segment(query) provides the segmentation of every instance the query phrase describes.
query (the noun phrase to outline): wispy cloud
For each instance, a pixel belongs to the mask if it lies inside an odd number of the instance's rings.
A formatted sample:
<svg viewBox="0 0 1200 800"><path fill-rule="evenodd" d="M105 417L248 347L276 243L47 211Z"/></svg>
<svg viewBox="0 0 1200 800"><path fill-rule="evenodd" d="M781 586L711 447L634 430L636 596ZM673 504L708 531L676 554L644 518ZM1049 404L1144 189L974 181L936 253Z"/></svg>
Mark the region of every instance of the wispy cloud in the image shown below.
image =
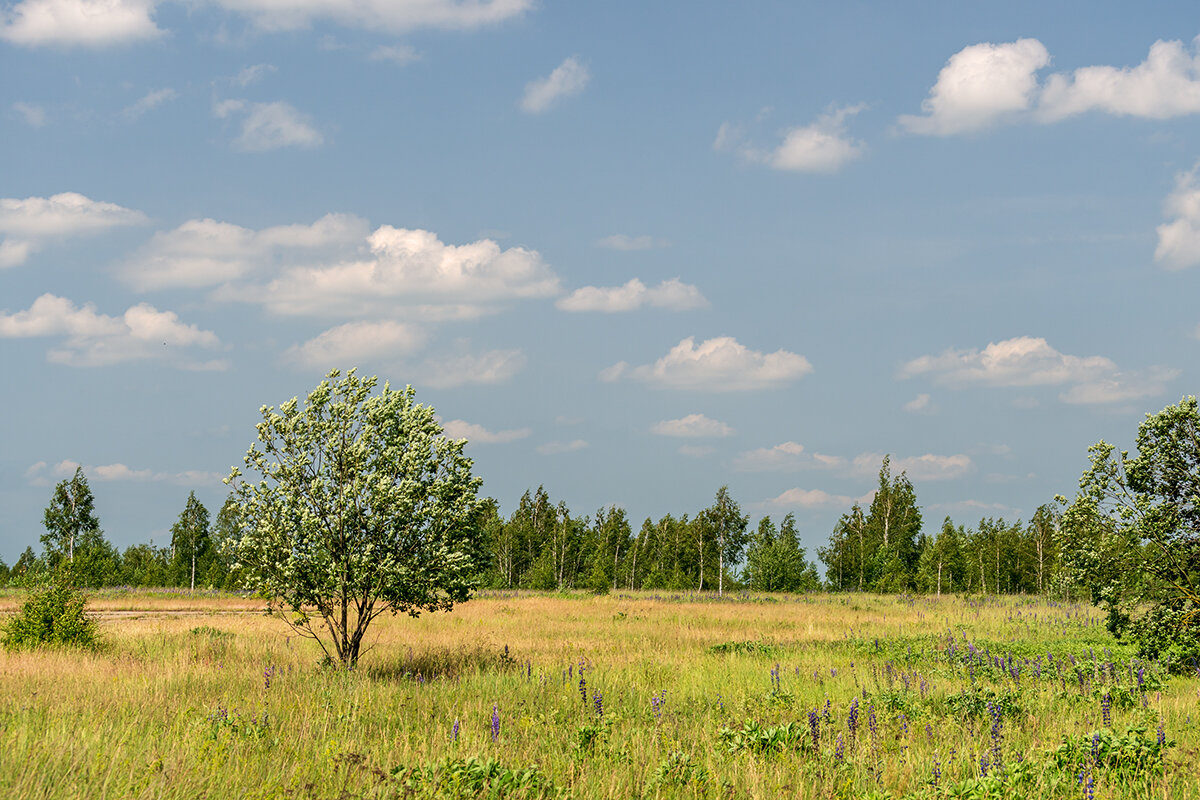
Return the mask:
<svg viewBox="0 0 1200 800"><path fill-rule="evenodd" d="M526 85L520 105L523 110L532 114L541 114L563 99L581 93L590 79L589 70L575 57L568 57L547 76L533 81Z"/></svg>

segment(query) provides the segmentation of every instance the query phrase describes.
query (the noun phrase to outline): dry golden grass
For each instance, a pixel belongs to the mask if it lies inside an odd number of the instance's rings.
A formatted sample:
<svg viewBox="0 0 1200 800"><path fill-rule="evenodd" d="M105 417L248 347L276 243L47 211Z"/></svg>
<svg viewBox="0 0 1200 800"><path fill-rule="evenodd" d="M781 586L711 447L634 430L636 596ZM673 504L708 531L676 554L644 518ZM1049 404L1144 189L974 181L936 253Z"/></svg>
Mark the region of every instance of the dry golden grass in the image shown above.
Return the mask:
<svg viewBox="0 0 1200 800"><path fill-rule="evenodd" d="M633 797L775 797L946 796L948 785L990 796L1084 797L1074 769L1051 769L1049 753L1063 740L1104 728L1089 672L1088 689L1025 676L1020 682L982 673L972 683L963 667L941 653L948 637L1030 657L1043 651L1085 659L1110 647L1115 664L1129 655L1110 640L1094 609L1021 599L901 598L864 595L754 598L738 601L619 592L607 597L511 594L479 597L448 614L381 618L369 633L371 647L354 673L318 667L320 649L259 612L262 603L244 599L136 593L95 598L105 645L98 652L48 651L0 654L0 797L480 797L520 775L501 771L537 765L541 781L511 796ZM1113 731L1149 722L1149 740L1159 719L1175 744L1156 769L1120 772L1093 767L1096 797L1200 797L1195 767L1200 680L1175 678L1111 712ZM989 719L951 710L947 698L984 687L1013 695L1021 712L1003 720L1001 748L1008 784L979 782L979 758L994 752ZM740 730L745 721L808 730L810 710L821 712L827 699L831 710L814 751L808 738L780 753L730 751L721 729ZM850 745L849 707L859 702L858 746ZM867 735L868 705L876 708L879 736ZM471 777L489 758L496 761L492 778ZM496 741L490 731L494 706L502 727ZM846 746L841 761L835 752L838 733ZM404 768L432 769L420 780ZM603 717L595 712L596 691L602 693ZM932 785L935 757L943 777ZM1018 755L1037 769L1018 766Z"/></svg>

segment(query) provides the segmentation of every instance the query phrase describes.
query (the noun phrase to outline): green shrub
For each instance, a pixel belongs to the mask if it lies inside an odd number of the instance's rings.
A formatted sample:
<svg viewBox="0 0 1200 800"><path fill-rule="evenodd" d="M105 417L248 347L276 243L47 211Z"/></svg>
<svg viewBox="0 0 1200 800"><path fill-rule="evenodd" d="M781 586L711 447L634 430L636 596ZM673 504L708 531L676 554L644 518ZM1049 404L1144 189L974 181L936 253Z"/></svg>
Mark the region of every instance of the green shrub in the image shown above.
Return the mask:
<svg viewBox="0 0 1200 800"><path fill-rule="evenodd" d="M63 575L44 588L34 591L16 616L0 628L0 641L7 650L27 649L47 645L93 648L98 642L98 625L94 618L84 612L86 597L81 590L73 586L68 577Z"/></svg>

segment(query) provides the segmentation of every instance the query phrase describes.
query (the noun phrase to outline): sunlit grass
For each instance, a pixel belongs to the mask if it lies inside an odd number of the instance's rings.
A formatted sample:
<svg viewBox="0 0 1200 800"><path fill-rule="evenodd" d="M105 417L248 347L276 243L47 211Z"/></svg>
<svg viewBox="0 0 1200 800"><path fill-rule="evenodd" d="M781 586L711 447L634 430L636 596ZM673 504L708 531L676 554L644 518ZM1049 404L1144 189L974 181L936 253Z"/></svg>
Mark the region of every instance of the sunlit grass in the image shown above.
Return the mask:
<svg viewBox="0 0 1200 800"><path fill-rule="evenodd" d="M1095 797L1191 798L1200 793L1196 772L1200 679L1163 676L1111 640L1094 608L1024 599L911 598L852 595L738 597L617 592L606 597L523 594L487 594L447 614L380 619L368 634L370 648L353 674L318 666L320 649L260 613L261 603L249 598L130 592L95 596L105 645L97 653L44 651L0 655L0 797L378 797L487 795L601 797L863 797L872 793L896 797L1086 797L1088 777ZM1065 736L1077 741L1098 731L1118 742L1129 728L1139 728L1152 758L1110 763L1090 752L1063 766L1054 756ZM0 596L0 610L17 606L20 596ZM1156 749L1159 723L1170 746ZM501 725L493 741L493 707ZM851 734L851 704L859 720Z"/></svg>

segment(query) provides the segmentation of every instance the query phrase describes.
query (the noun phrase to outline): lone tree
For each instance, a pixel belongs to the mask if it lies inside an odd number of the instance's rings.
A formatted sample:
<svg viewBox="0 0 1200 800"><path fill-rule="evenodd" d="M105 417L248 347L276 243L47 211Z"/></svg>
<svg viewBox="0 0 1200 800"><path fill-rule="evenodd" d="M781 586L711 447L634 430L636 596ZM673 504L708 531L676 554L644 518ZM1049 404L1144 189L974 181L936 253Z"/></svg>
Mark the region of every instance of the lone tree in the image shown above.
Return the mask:
<svg viewBox="0 0 1200 800"><path fill-rule="evenodd" d="M431 407L415 403L412 386L398 392L385 383L380 393L372 394L378 378L358 378L352 368L344 377L335 369L308 396L302 408L296 397L275 408L262 407L257 440L243 459L247 471L262 477L254 483L235 466L226 482L233 484L242 533L235 546L245 585L268 599L268 611L282 618L299 634L317 641L328 659L355 666L368 625L385 611L417 616L423 611L450 610L456 602L465 601L476 585L482 545L481 504L476 494L481 481L471 475L472 461L462 453L466 441L445 438Z"/></svg>

